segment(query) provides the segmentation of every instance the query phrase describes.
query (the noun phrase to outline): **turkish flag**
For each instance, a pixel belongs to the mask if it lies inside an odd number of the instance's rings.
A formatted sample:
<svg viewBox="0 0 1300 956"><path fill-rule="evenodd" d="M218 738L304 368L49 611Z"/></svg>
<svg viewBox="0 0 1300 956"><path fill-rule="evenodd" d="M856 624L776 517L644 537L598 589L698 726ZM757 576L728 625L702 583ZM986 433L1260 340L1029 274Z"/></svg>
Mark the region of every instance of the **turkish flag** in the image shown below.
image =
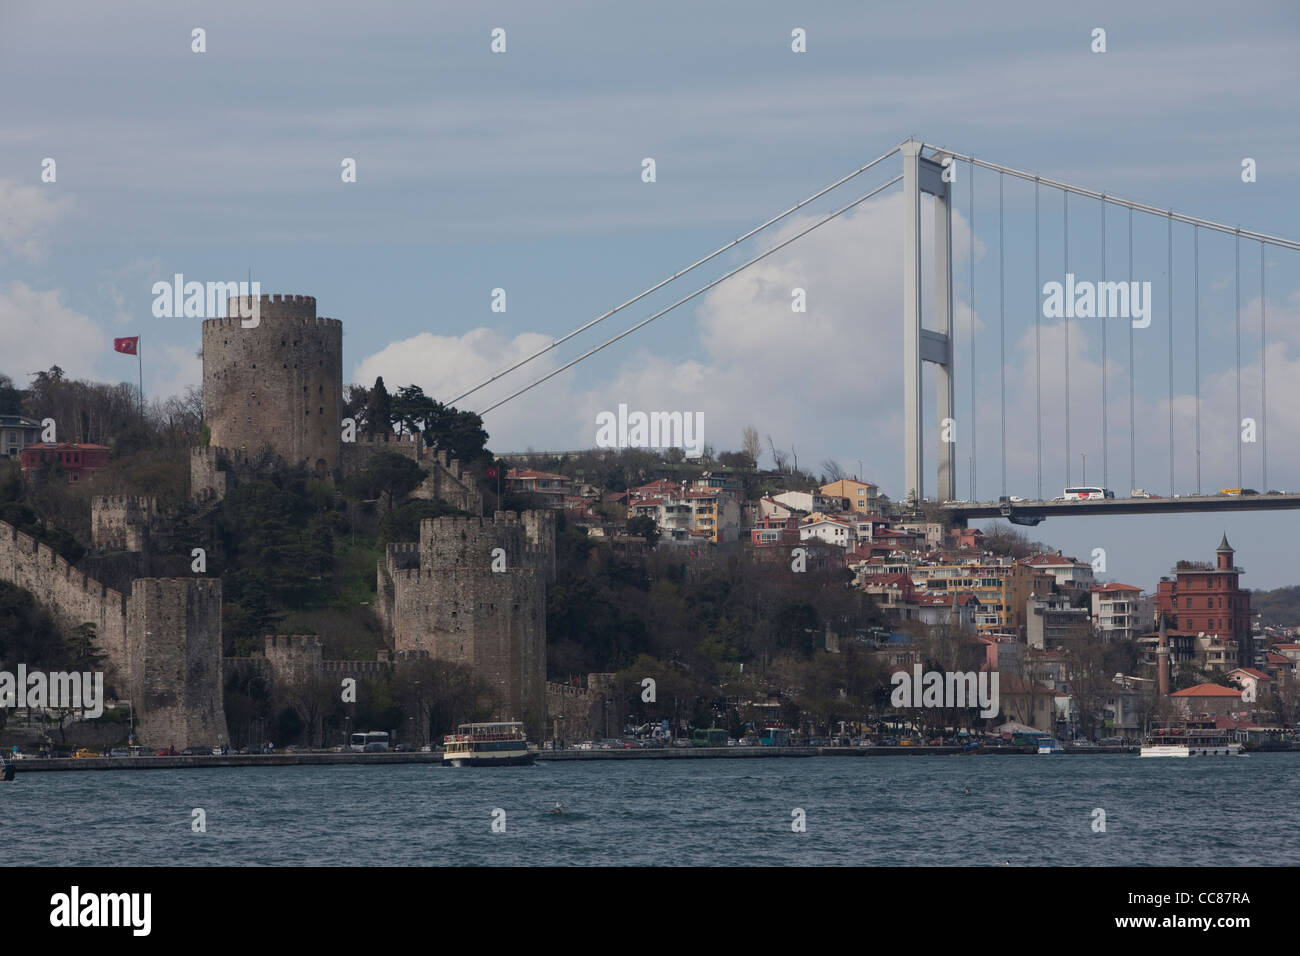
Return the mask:
<svg viewBox="0 0 1300 956"><path fill-rule="evenodd" d="M490 467L486 469L486 475L489 479L496 478L497 474L497 469L494 467Z"/></svg>
<svg viewBox="0 0 1300 956"><path fill-rule="evenodd" d="M133 355L137 354L138 337L114 338L114 350L120 353Z"/></svg>

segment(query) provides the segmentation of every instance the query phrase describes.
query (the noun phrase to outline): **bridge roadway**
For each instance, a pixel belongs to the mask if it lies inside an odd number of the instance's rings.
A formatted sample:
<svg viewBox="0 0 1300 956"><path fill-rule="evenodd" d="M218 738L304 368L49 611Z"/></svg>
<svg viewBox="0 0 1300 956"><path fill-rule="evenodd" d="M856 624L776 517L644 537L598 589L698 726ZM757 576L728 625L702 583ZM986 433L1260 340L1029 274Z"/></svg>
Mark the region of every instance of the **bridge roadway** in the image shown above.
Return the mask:
<svg viewBox="0 0 1300 956"><path fill-rule="evenodd" d="M963 526L971 519L1006 518L1016 524L1037 524L1049 517L1062 517L1199 512L1228 512L1300 509L1300 493L1231 496L1225 495L1182 495L1178 497L1097 499L1081 501L951 502L942 504L942 509L952 516L954 525Z"/></svg>

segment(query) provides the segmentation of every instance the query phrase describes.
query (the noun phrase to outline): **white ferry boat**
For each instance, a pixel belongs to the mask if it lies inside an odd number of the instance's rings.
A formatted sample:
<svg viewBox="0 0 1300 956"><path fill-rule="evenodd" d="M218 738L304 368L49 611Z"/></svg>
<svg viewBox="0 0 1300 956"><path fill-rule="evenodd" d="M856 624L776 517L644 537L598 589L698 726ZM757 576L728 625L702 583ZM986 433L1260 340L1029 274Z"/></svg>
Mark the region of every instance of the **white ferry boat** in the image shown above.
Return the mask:
<svg viewBox="0 0 1300 956"><path fill-rule="evenodd" d="M1244 745L1230 739L1228 731L1217 728L1212 720L1187 720L1158 725L1144 738L1140 751L1142 757L1236 756L1244 755Z"/></svg>
<svg viewBox="0 0 1300 956"><path fill-rule="evenodd" d="M1049 737L1040 737L1037 742L1037 754L1062 754L1064 751L1061 745L1055 738Z"/></svg>
<svg viewBox="0 0 1300 956"><path fill-rule="evenodd" d="M460 725L457 733L444 736L443 765L458 766L479 766L483 765L506 766L534 763L535 755L529 748L522 722L495 722L491 723L469 723Z"/></svg>

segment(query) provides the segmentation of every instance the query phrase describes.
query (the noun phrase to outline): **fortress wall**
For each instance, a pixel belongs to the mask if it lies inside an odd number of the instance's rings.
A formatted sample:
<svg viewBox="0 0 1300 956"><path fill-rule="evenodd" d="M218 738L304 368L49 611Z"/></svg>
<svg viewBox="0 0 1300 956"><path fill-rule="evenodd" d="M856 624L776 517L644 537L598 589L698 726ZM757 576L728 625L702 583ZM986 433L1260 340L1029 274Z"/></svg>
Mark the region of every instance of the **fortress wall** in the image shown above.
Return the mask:
<svg viewBox="0 0 1300 956"><path fill-rule="evenodd" d="M150 526L158 517L157 501L153 496L94 496L91 501L92 544L110 550L122 550L139 551L143 550Z"/></svg>
<svg viewBox="0 0 1300 956"><path fill-rule="evenodd" d="M372 436L357 434L355 442L341 442L340 447L340 469L345 477L349 476L363 470L371 459L377 455L387 452L398 454L418 463L420 459L420 440L414 435L399 437L391 433L387 435Z"/></svg>
<svg viewBox="0 0 1300 956"><path fill-rule="evenodd" d="M128 656L132 677L131 696L136 706L139 738L149 744L167 746L216 745L219 738L229 741L222 696L221 580L208 578L153 578L135 580L127 610L129 634Z"/></svg>
<svg viewBox="0 0 1300 956"><path fill-rule="evenodd" d="M0 578L30 591L41 605L49 610L61 627L70 631L85 621L96 624L97 645L122 677L128 675L126 600L122 594L77 571L51 549L4 522L0 522Z"/></svg>
<svg viewBox="0 0 1300 956"><path fill-rule="evenodd" d="M324 477L339 465L342 397L342 322L316 316L314 297L265 295L261 297L259 325L245 328L240 317L209 319L202 324L204 421L209 425L211 445L241 450L253 455L268 446L290 462L304 461ZM240 300L231 299L230 308L236 309Z"/></svg>
<svg viewBox="0 0 1300 956"><path fill-rule="evenodd" d="M395 651L426 651L434 658L466 664L487 681L499 698L501 719L539 718L545 707L545 592L542 578L533 569L519 569L512 573L497 573L479 567L438 570L413 569L394 571L393 636Z"/></svg>

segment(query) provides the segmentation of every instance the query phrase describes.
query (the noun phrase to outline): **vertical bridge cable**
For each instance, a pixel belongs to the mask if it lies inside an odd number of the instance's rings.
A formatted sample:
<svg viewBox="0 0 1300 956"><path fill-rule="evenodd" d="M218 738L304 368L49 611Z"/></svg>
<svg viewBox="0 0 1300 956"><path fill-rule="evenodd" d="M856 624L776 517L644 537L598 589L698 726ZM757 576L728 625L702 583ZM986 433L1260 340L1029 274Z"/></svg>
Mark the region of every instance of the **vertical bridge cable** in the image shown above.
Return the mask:
<svg viewBox="0 0 1300 956"><path fill-rule="evenodd" d="M999 327L1000 351L1001 430L1001 492L1004 497L1007 493L1006 476L1006 396L1005 381L1006 377L1005 342L1005 305L1004 282L1005 267L1004 254L1004 190L1005 174L999 173L999 287L1000 321Z"/></svg>
<svg viewBox="0 0 1300 956"><path fill-rule="evenodd" d="M1173 263L1172 240L1172 209L1168 217L1167 238L1168 261L1167 268L1168 350L1168 375L1169 449L1170 497L1174 494L1174 382L1173 329Z"/></svg>
<svg viewBox="0 0 1300 956"><path fill-rule="evenodd" d="M1130 460L1130 489L1136 489L1136 453L1134 399L1135 394L1133 324L1131 319L1126 323L1128 327L1129 389ZM1132 230L1133 210L1128 208L1128 278L1131 286L1133 275L1133 251Z"/></svg>
<svg viewBox="0 0 1300 956"><path fill-rule="evenodd" d="M973 183L975 167L973 160L969 163L969 177L968 188L970 295L969 322L970 328L970 369L969 373L971 392L971 417L969 427L971 446L971 461L969 498L972 502L977 501L976 486L977 447L976 438L976 392L975 371L977 367L975 357L975 269L974 196Z"/></svg>
<svg viewBox="0 0 1300 956"><path fill-rule="evenodd" d="M1042 306L1039 296L1041 287L1040 266L1040 220L1039 203L1040 183L1035 179L1035 276L1034 301L1036 362L1035 370L1036 438L1037 474L1037 500L1042 500L1042 428L1041 405L1041 324Z"/></svg>
<svg viewBox="0 0 1300 956"><path fill-rule="evenodd" d="M1267 439L1266 435L1267 423L1266 374L1266 298L1265 275L1265 245L1261 240L1260 249L1261 256L1260 263L1261 339L1260 353L1261 359L1261 407L1260 438L1262 457L1262 474L1264 490L1268 491L1267 466Z"/></svg>
<svg viewBox="0 0 1300 956"><path fill-rule="evenodd" d="M1240 322L1241 317L1240 294L1240 232L1238 231L1235 237L1234 321L1234 327L1236 358L1235 380L1236 398L1236 417L1234 426L1236 453L1237 476L1236 487L1243 487L1242 460L1242 444L1240 432L1242 416L1241 399L1241 345Z"/></svg>
<svg viewBox="0 0 1300 956"><path fill-rule="evenodd" d="M1103 488L1109 487L1108 476L1108 425L1107 342L1106 319L1104 315L1101 320L1102 364L1102 392ZM1104 284L1106 277L1106 201L1103 193L1101 204L1101 279Z"/></svg>
<svg viewBox="0 0 1300 956"><path fill-rule="evenodd" d="M1194 225L1194 378L1196 479L1196 494L1201 495L1201 442L1200 419L1199 367L1199 225Z"/></svg>
<svg viewBox="0 0 1300 956"><path fill-rule="evenodd" d="M1063 313L1064 317L1065 384L1065 445L1066 467L1066 486L1072 485L1071 477L1070 407L1070 357L1069 334L1069 316L1074 304L1067 302ZM1069 276L1069 263L1068 202L1069 192L1067 188L1063 193L1064 207L1063 230L1064 243L1063 254L1065 275Z"/></svg>

